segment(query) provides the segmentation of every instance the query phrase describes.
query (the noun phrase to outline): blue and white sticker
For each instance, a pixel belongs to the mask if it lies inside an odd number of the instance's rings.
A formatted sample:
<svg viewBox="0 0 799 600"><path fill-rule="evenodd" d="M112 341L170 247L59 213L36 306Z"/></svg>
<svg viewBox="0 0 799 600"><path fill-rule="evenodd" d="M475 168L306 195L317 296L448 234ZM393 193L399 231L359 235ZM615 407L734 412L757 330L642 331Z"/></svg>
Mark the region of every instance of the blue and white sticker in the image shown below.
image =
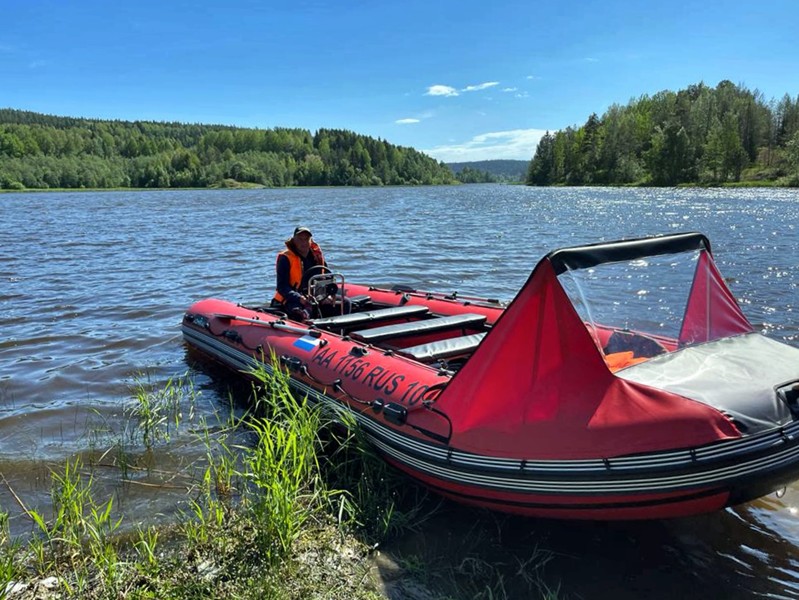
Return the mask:
<svg viewBox="0 0 799 600"><path fill-rule="evenodd" d="M313 351L321 342L321 338L318 338L306 335L299 338L294 342L293 346L301 350L308 352Z"/></svg>

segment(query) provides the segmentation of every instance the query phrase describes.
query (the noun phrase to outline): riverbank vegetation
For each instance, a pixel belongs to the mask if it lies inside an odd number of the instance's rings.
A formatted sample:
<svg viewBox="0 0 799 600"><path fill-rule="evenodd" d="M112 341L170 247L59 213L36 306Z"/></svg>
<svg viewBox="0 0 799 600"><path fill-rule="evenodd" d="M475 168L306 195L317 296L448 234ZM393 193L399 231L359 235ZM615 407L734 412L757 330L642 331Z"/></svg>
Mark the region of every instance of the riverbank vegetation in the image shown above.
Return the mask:
<svg viewBox="0 0 799 600"><path fill-rule="evenodd" d="M456 182L452 170L413 148L403 147L345 130L321 129L314 134L307 130L290 128L256 129L216 125L115 121L51 116L27 111L0 108L0 189L163 188L261 186L305 186L446 184Z"/></svg>
<svg viewBox="0 0 799 600"><path fill-rule="evenodd" d="M625 106L614 104L600 117L592 113L584 125L546 134L539 143L528 170L526 181L527 185L639 185L672 186L683 184L716 185L737 184L799 186L799 96L767 101L760 92L723 80L714 89L701 83L676 92L666 91L632 100Z"/></svg>
<svg viewBox="0 0 799 600"><path fill-rule="evenodd" d="M497 183L498 181L497 177L487 171L482 171L469 166L465 166L455 172L455 176L458 181L462 183L472 184L473 183Z"/></svg>
<svg viewBox="0 0 799 600"><path fill-rule="evenodd" d="M458 548L456 566L406 555L398 559L381 552L384 542L422 525L440 505L374 455L352 422L345 428L331 425L346 418L291 396L285 373L255 373L258 388L252 406L243 416L222 418L218 423L198 423L194 406L197 394L189 380L172 381L158 389L139 379L129 410L130 426L119 436L93 442L94 449L68 459L61 469L53 469L50 507L33 507L3 479L32 530L28 536L13 539L9 531L9 511L0 508L0 596L20 600L59 598L104 599L274 598L279 599L379 599L398 597L420 600L443 598L515 598L497 567L474 559L467 548ZM97 485L97 473L116 469L122 482L132 486L148 455L165 449L181 427L194 431L206 458L199 463L163 478L172 484L186 479L187 496L175 521L131 524L125 520L114 499L120 490ZM557 598L538 577L549 556L535 547L521 565L525 597ZM484 535L474 537L475 548L487 544Z"/></svg>
<svg viewBox="0 0 799 600"><path fill-rule="evenodd" d="M453 171L460 182L465 183L503 183L516 184L524 182L530 161L526 160L495 159L469 162L455 162L447 163L449 167Z"/></svg>

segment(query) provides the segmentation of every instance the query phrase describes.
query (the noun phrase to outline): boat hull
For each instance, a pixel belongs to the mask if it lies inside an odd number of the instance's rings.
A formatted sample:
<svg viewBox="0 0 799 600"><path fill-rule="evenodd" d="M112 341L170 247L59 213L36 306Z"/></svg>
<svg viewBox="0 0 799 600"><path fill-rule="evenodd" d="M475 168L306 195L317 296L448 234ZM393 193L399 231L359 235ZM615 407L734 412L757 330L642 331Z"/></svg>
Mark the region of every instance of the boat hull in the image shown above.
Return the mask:
<svg viewBox="0 0 799 600"><path fill-rule="evenodd" d="M269 372L276 368L272 356L287 366L302 364L304 368L290 369L292 391L311 400L348 411L386 461L437 493L461 503L526 516L562 519L620 520L669 518L711 512L762 496L799 477L799 424L795 423L754 436L717 442L704 446L626 456L563 460L537 460L535 456L503 457L475 454L452 445L448 419L435 411L435 396L452 375L331 332L318 331L300 324L284 324L275 317L216 300L207 300L190 307L183 322L183 335L189 347L240 373L259 366Z"/></svg>

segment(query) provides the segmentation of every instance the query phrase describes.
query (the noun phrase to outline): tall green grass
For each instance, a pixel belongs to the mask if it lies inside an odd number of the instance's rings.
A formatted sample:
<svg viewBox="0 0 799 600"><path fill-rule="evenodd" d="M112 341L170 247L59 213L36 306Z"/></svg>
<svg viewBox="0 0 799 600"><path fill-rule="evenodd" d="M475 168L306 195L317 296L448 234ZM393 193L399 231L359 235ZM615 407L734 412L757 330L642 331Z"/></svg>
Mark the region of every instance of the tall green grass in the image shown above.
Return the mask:
<svg viewBox="0 0 799 600"><path fill-rule="evenodd" d="M52 515L48 515L35 509L25 508L25 512L32 522L38 535L31 539L23 559L25 566L40 576L56 575L65 591L71 595L83 592L87 585L104 590L116 590L121 571L113 536L122 520L112 516L113 498L101 503L96 500L93 493L93 475L85 471L80 457L66 462L62 471L52 471L51 498ZM7 561L13 554L7 550L4 554Z"/></svg>
<svg viewBox="0 0 799 600"><path fill-rule="evenodd" d="M230 415L210 424L196 417L193 406L197 394L188 378L173 379L160 388L140 379L133 390L125 443L117 441L101 455L130 454L142 447L147 453L167 444L183 420L190 419L206 451L201 465L192 467L192 484L179 520L168 525L128 524L115 514L114 497L99 499L92 464L75 457L51 473L51 510L24 507L23 499L18 499L32 525L32 534L26 541L10 539L7 513L0 511L0 598L10 583L30 581L33 586L46 577L57 577L59 597L88 599L147 598L354 598L370 600L383 597L374 585L368 585L370 551L390 538L418 527L435 507L418 488L379 458L347 414L309 401L292 393L288 374L279 368L251 372L255 383L250 410L241 416ZM124 480L132 462L129 457L117 461L120 478ZM492 598L502 598L502 581L491 584Z"/></svg>
<svg viewBox="0 0 799 600"><path fill-rule="evenodd" d="M9 513L0 509L0 550L0 592L0 597L3 597L4 592L10 584L19 578L24 574L24 569L19 559L20 545L18 541L11 538L9 528Z"/></svg>
<svg viewBox="0 0 799 600"><path fill-rule="evenodd" d="M182 521L171 528L167 537L154 527L137 528L138 537L129 542L124 561L117 546L122 519L112 517L114 500L96 501L93 472L78 458L67 460L61 469L54 469L51 476L51 512L24 509L33 526L33 535L23 547L8 537L8 514L0 515L0 592L27 571L38 577L57 576L62 594L81 598L91 588L91 597L112 597L138 573L155 577L180 598L191 590L212 589L215 584L207 579L210 572L245 574L252 570L279 569L306 528L320 527L330 523L331 501L340 492L330 489L322 476L319 455L322 443L319 432L326 425L320 409L290 395L287 375L278 369L272 376L262 369L252 374L261 389L253 401L253 409L239 419L232 416L225 423L203 424L199 434L206 446L206 467L195 480ZM193 417L194 388L183 379L171 380L160 389L139 377L133 390L133 402L128 414L126 454L141 446L148 451L167 443L189 408L189 418ZM164 537L170 538L170 548L188 548L189 564L205 575L197 581L175 581L165 572L175 564L162 560ZM118 461L121 476L130 468L128 459ZM244 430L250 443L229 444L228 439L241 439ZM112 454L122 452L122 442L116 442ZM280 586L280 577L273 577L270 586Z"/></svg>
<svg viewBox="0 0 799 600"><path fill-rule="evenodd" d="M126 408L126 414L132 426L128 433L131 443L141 442L148 450L159 443L169 441L171 435L180 425L182 421L193 421L196 395L193 383L187 376L171 378L161 387L156 386L144 372L135 376L132 390L135 401Z"/></svg>

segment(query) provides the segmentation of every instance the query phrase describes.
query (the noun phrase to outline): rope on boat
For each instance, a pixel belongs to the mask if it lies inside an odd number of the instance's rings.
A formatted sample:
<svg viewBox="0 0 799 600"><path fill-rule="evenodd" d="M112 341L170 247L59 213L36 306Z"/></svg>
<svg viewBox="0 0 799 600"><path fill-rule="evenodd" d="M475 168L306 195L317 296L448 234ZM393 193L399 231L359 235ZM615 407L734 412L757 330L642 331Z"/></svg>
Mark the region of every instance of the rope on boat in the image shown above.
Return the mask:
<svg viewBox="0 0 799 600"><path fill-rule="evenodd" d="M329 387L346 396L354 402L366 406L373 406L373 401L369 401L363 400L349 393L343 386L340 378L328 383L322 381L312 375L308 369L306 364L303 363L300 367L300 372L315 383L324 387Z"/></svg>

